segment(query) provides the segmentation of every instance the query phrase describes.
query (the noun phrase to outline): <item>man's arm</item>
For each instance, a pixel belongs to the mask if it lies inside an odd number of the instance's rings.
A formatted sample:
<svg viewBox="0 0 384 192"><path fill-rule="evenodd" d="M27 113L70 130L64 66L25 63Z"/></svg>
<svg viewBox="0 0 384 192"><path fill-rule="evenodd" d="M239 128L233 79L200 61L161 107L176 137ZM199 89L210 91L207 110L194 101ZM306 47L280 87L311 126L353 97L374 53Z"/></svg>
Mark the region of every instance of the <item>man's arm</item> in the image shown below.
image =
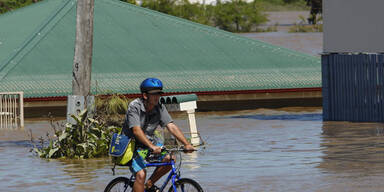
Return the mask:
<svg viewBox="0 0 384 192"><path fill-rule="evenodd" d="M177 125L171 122L172 123L168 123L166 127L168 128L169 132L173 135L184 145L184 149L187 151L194 151L194 149L192 145L188 142L184 135L178 127Z"/></svg>
<svg viewBox="0 0 384 192"><path fill-rule="evenodd" d="M146 137L144 132L143 131L140 126L134 126L133 129L133 133L138 140L143 144L148 147L156 154L161 153L161 148L158 146L153 145L151 141Z"/></svg>

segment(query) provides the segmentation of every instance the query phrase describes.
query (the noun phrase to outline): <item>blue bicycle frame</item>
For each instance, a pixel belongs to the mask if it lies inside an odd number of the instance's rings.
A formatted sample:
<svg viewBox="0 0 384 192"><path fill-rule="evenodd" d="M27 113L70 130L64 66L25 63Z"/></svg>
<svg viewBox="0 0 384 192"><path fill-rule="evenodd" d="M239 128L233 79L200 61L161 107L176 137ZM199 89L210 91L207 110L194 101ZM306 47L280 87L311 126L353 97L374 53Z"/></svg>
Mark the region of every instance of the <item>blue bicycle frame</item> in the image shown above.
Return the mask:
<svg viewBox="0 0 384 192"><path fill-rule="evenodd" d="M160 189L160 191L163 191L171 178L172 180L172 184L174 191L174 192L178 192L177 191L175 183L176 178L177 179L179 179L180 175L177 172L175 167L175 163L173 159L171 159L171 162L165 163L149 163L144 166L147 167L156 167L167 166L171 165L172 167L171 171L168 176L164 183L163 184Z"/></svg>

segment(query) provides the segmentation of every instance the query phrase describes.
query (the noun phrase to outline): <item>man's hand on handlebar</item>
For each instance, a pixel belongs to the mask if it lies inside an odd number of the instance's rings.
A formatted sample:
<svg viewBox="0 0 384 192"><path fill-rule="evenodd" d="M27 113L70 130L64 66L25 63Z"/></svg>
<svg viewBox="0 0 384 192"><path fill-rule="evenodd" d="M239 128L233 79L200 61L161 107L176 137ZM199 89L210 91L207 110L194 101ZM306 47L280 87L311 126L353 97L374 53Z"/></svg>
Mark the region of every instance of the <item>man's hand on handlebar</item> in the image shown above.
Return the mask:
<svg viewBox="0 0 384 192"><path fill-rule="evenodd" d="M190 144L188 144L184 146L184 152L187 153L193 153L191 152L195 151L194 147Z"/></svg>
<svg viewBox="0 0 384 192"><path fill-rule="evenodd" d="M150 147L150 150L152 154L159 154L164 151L175 151L172 149L170 150L165 148L164 146L161 147L153 145L153 146ZM191 153L197 150L190 144L189 144L187 145L186 145L178 149L175 150L178 151L183 151L185 153Z"/></svg>
<svg viewBox="0 0 384 192"><path fill-rule="evenodd" d="M162 151L162 147L156 146L154 145L150 148L153 154L160 154Z"/></svg>

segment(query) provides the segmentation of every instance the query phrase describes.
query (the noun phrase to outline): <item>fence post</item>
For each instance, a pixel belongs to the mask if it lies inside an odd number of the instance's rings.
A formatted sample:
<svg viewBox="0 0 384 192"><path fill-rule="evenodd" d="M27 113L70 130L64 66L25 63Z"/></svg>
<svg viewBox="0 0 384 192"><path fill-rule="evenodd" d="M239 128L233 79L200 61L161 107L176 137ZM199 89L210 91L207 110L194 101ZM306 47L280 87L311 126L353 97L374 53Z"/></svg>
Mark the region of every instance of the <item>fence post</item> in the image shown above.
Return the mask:
<svg viewBox="0 0 384 192"><path fill-rule="evenodd" d="M24 109L23 96L23 92L18 93L21 95L19 95L20 111L20 127L23 128L24 128Z"/></svg>
<svg viewBox="0 0 384 192"><path fill-rule="evenodd" d="M168 111L186 111L188 115L188 119L190 130L191 137L191 141L190 141L192 145L196 146L200 145L200 136L197 130L195 114L195 109L197 109L197 105L196 103L197 99L197 95L195 94L188 94L184 95L180 95L164 96L160 98L160 103L165 104L166 107Z"/></svg>
<svg viewBox="0 0 384 192"><path fill-rule="evenodd" d="M189 122L191 137L191 144L196 146L200 144L200 139L197 130L195 114L195 109L190 109L192 110L187 110L187 111Z"/></svg>
<svg viewBox="0 0 384 192"><path fill-rule="evenodd" d="M23 128L24 126L24 117L23 92L0 92L0 128ZM19 99L19 101L16 100Z"/></svg>

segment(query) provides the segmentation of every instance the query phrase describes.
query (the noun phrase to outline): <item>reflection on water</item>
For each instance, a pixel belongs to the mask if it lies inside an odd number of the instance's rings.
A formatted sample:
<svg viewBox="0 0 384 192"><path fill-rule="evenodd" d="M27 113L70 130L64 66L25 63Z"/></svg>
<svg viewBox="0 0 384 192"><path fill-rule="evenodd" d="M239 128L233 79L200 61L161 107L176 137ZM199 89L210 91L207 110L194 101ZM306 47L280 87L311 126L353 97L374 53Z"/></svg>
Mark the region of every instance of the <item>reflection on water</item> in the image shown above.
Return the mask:
<svg viewBox="0 0 384 192"><path fill-rule="evenodd" d="M320 114L285 114L281 115L244 115L232 116L229 118L245 118L263 120L287 120L285 121L292 120L311 121L318 121L322 119L322 115Z"/></svg>
<svg viewBox="0 0 384 192"><path fill-rule="evenodd" d="M384 168L384 125L377 123L359 123L335 122L329 123L327 122L323 124L323 141L321 145L326 150L322 151L325 155L322 163L319 167L333 171L350 171L353 169L367 173L368 172L374 172L378 171L382 172L382 170L376 168L380 167Z"/></svg>
<svg viewBox="0 0 384 192"><path fill-rule="evenodd" d="M198 128L208 145L193 154L183 154L182 176L188 177L198 180L206 191L344 191L382 191L384 184L381 179L384 175L384 124L377 123L321 122L321 108L286 108L277 110L268 110L262 109L249 111L197 113ZM125 168L118 168L116 177L112 175L110 158L104 158L88 160L44 160L33 156L29 151L31 147L27 134L22 130L0 130L0 190L13 191L102 191L108 182L118 176L129 174L129 170ZM27 123L26 130L32 129L35 137L45 136L45 132L50 131L49 123L35 122ZM182 114L176 114L176 123L187 132L188 123Z"/></svg>
<svg viewBox="0 0 384 192"><path fill-rule="evenodd" d="M200 165L198 161L198 153L190 153L186 154L182 154L182 163L186 169L189 169L194 170L200 168ZM176 160L179 162L179 159Z"/></svg>
<svg viewBox="0 0 384 192"><path fill-rule="evenodd" d="M384 131L384 124L380 123L360 123L338 122L324 122L322 127L323 131L323 141L321 145L323 148L323 160L317 167L329 175L327 179L333 181L331 186L327 186L324 191L328 190L339 191L383 191L382 189L384 185L382 181L384 166Z"/></svg>

